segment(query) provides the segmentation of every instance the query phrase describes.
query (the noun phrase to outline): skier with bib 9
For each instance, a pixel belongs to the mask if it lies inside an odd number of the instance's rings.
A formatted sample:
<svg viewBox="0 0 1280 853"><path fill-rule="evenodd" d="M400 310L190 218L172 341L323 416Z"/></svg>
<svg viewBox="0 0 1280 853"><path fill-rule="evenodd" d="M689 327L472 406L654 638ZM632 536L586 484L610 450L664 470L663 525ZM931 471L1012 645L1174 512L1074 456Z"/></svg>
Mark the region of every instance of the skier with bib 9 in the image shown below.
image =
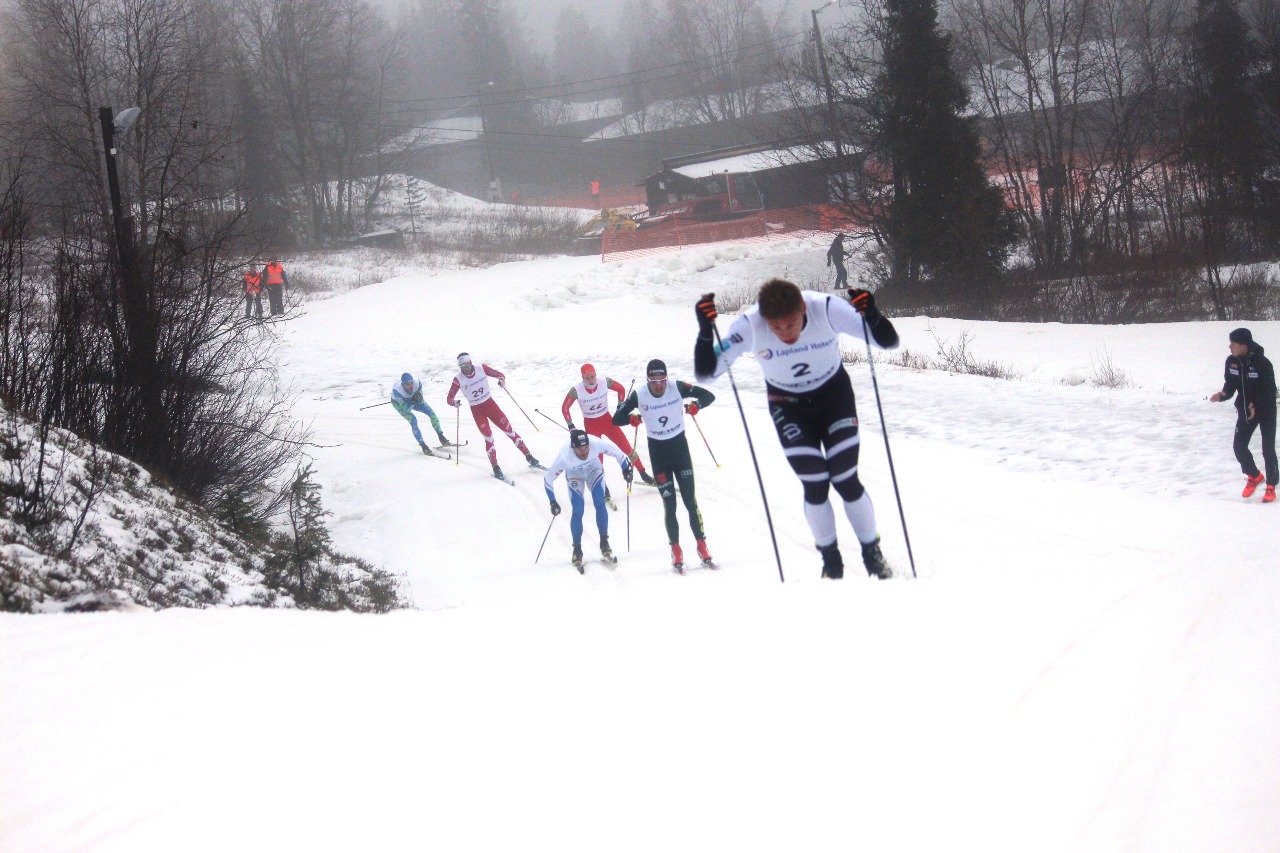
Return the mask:
<svg viewBox="0 0 1280 853"><path fill-rule="evenodd" d="M581 366L582 381L569 389L563 401L561 410L567 426L571 431L576 428L570 414L571 405L576 400L582 413L584 430L589 436L606 437L625 453L643 482L648 485L654 485L654 479L647 473L638 453L634 450L619 426L614 424L609 410L608 395L610 391L617 393L619 405L626 396L626 391L620 383L605 376L603 383L598 381L595 367L588 363Z"/></svg>
<svg viewBox="0 0 1280 853"><path fill-rule="evenodd" d="M417 411L427 415L442 447L451 445L443 433L439 419L430 406L424 402L421 382L417 380L409 373L405 371L402 375L399 383L392 386L390 402L395 410L409 422L413 434L424 454L430 456L435 455L425 442L413 412Z"/></svg>
<svg viewBox="0 0 1280 853"><path fill-rule="evenodd" d="M695 307L700 328L695 347L695 376L701 381L722 375L742 353L755 353L765 378L769 410L787 460L804 487L804 514L823 560L823 578L843 578L843 561L838 547L834 509L828 492L834 486L860 545L867 574L883 579L893 575L881 551L874 507L858 476L860 439L854 391L841 359L840 333L866 341L864 330L870 329L871 341L882 350L896 348L899 338L891 322L880 313L870 291L849 289L850 301L814 291L804 291L789 281L773 278L760 288L758 302L735 319L718 348L714 342L715 294L705 294Z"/></svg>
<svg viewBox="0 0 1280 853"><path fill-rule="evenodd" d="M490 427L490 422L505 434L525 457L530 467L539 468L543 467L532 454L518 433L514 431L507 417L493 398L488 378L497 378L499 386L505 388L505 375L486 364L481 363L479 371L468 353L464 352L457 356L459 371L452 381L447 398L448 405L461 408L462 400L457 398L460 392L470 405L474 422L485 439L486 450L495 478L506 480L497 460L496 447Z"/></svg>
<svg viewBox="0 0 1280 853"><path fill-rule="evenodd" d="M605 560L616 563L608 539L608 512L605 504L603 455L607 454L618 461L625 481L631 483L632 468L623 452L607 438L590 436L582 430L571 429L568 444L561 450L544 475L544 484L553 517L559 515L562 510L555 496L554 482L561 473L565 474L568 485L571 510L571 531L573 542L572 561L581 574L583 558L581 544L586 493L590 493L594 507L601 554Z"/></svg>
<svg viewBox="0 0 1280 853"><path fill-rule="evenodd" d="M696 541L698 554L705 565L714 566L705 538L701 515L696 500L693 467L685 431L684 414L694 415L714 401L715 397L709 390L676 380L673 387L669 382L665 362L654 358L647 365L647 381L631 393L613 415L613 423L619 426L629 423L633 426L645 425L653 472L664 506L664 520L674 567L683 575L684 567L676 508L676 485L688 513L690 527ZM686 405L684 401L690 398L694 401Z"/></svg>

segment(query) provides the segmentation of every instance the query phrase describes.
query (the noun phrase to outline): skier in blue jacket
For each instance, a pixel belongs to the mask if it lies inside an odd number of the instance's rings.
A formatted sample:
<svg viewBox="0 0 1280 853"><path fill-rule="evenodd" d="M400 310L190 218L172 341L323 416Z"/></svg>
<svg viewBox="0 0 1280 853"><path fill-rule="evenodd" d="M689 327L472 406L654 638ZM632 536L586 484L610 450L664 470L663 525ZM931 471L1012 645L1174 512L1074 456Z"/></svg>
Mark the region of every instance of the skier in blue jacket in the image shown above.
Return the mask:
<svg viewBox="0 0 1280 853"><path fill-rule="evenodd" d="M402 374L400 382L392 387L390 401L394 409L409 422L413 434L424 454L430 456L434 455L424 440L413 411L418 411L428 416L442 447L451 445L443 433L439 419L430 406L424 402L421 382L415 379L409 372Z"/></svg>

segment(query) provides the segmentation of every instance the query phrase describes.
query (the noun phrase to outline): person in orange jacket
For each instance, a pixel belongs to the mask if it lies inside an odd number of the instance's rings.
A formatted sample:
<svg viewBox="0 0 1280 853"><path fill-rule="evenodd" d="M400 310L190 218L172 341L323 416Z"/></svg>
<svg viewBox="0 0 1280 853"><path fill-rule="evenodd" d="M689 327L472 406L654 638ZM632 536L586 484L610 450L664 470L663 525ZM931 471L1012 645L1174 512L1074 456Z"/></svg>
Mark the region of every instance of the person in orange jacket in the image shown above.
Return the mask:
<svg viewBox="0 0 1280 853"><path fill-rule="evenodd" d="M261 294L262 275L259 271L256 264L251 264L249 268L244 274L245 319L251 319L251 309L256 306L256 316L260 321L263 316L263 310Z"/></svg>
<svg viewBox="0 0 1280 853"><path fill-rule="evenodd" d="M284 313L284 288L288 286L287 275L282 264L273 256L263 270L270 306L270 314L273 316Z"/></svg>

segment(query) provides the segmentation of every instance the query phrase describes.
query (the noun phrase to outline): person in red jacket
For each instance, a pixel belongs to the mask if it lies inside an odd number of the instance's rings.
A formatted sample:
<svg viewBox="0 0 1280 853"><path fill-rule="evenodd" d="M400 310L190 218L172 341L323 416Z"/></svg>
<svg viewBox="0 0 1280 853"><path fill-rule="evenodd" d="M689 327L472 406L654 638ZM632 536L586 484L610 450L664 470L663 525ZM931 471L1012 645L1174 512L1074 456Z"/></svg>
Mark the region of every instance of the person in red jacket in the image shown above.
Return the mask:
<svg viewBox="0 0 1280 853"><path fill-rule="evenodd" d="M273 257L263 270L270 306L270 314L274 316L284 313L284 289L287 285L287 275L281 263Z"/></svg>
<svg viewBox="0 0 1280 853"><path fill-rule="evenodd" d="M251 264L248 270L244 274L245 319L251 319L251 310L256 304L256 316L260 321L263 316L263 310L261 292L262 276L256 264Z"/></svg>
<svg viewBox="0 0 1280 853"><path fill-rule="evenodd" d="M581 365L582 381L569 389L562 404L562 414L570 431L576 428L570 414L571 405L576 399L584 420L583 429L588 435L609 438L628 458L644 483L654 486L655 480L646 471L637 451L633 449L621 428L613 423L608 401L609 391L616 392L619 404L626 398L626 391L620 383L607 377L601 382L597 382L597 371L591 363Z"/></svg>
<svg viewBox="0 0 1280 853"><path fill-rule="evenodd" d="M516 445L530 467L546 470L532 454L518 433L514 431L507 417L493 398L487 377L497 378L499 386L505 388L505 375L485 363L477 370L469 354L464 352L458 355L459 373L455 375L447 396L447 404L461 408L462 400L456 398L460 391L470 405L473 418L485 441L487 454L493 469L493 476L503 480L507 480L498 464L495 444L489 424L496 426Z"/></svg>

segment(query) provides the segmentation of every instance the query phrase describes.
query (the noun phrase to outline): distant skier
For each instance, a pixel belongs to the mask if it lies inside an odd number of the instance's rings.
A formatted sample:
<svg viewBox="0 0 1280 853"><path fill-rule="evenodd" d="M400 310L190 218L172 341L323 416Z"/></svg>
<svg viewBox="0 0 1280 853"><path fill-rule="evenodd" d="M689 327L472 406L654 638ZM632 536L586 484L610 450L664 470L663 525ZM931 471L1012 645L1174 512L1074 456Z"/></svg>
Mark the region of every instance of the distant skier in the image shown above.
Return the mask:
<svg viewBox="0 0 1280 853"><path fill-rule="evenodd" d="M607 437L626 454L644 483L652 486L655 481L646 471L637 451L632 448L621 428L613 423L608 403L608 394L611 390L617 394L620 405L627 393L620 383L607 377L601 382L597 382L597 374L593 364L582 364L581 371L582 381L569 389L562 404L562 414L570 430L576 428L570 414L571 405L576 400L583 416L585 432L589 435Z"/></svg>
<svg viewBox="0 0 1280 853"><path fill-rule="evenodd" d="M581 430L571 429L568 444L561 450L544 475L544 484L553 516L560 515L561 508L555 497L554 482L562 472L566 476L572 513L570 522L573 543L572 562L582 573L583 555L581 545L586 492L590 492L594 506L601 556L605 559L616 563L608 539L608 512L605 504L603 455L608 454L618 461L625 481L631 483L632 468L623 452L607 438L593 437Z"/></svg>
<svg viewBox="0 0 1280 853"><path fill-rule="evenodd" d="M394 409L409 422L413 434L424 454L430 456L435 455L425 442L413 412L417 411L427 415L438 437L441 446L449 446L450 443L443 433L439 419L430 406L424 402L421 382L415 379L409 372L402 374L399 383L392 386L391 393L391 403Z"/></svg>
<svg viewBox="0 0 1280 853"><path fill-rule="evenodd" d="M647 382L631 393L612 416L613 423L620 426L629 422L634 426L645 423L653 473L663 501L666 530L671 548L673 566L682 573L684 566L676 510L676 491L678 482L680 496L688 512L690 528L695 538L699 557L709 565L712 560L705 539L701 515L697 505L692 461L685 433L684 416L686 412L692 416L713 402L715 398L711 391L676 380L674 388L669 387L666 363L654 358L647 365ZM685 406L685 398L691 398L695 401Z"/></svg>
<svg viewBox="0 0 1280 853"><path fill-rule="evenodd" d="M857 475L860 440L854 393L841 359L839 335L843 333L865 341L864 328L869 326L874 344L883 349L896 348L899 338L891 322L876 309L873 295L865 290L849 290L852 304L839 297L801 289L790 281L771 279L760 288L758 302L734 320L718 351L713 341L713 325L717 315L713 294L705 294L695 307L700 330L695 346L695 376L702 381L723 374L742 353L755 353L766 382L770 413L786 456L804 489L804 513L823 561L823 578L844 577L829 489L834 486L862 548L863 561L869 575L884 579L893 575L881 552L873 504Z"/></svg>
<svg viewBox="0 0 1280 853"><path fill-rule="evenodd" d="M826 264L829 268L834 264L836 271L836 279L833 287L838 290L847 285L848 273L843 261L850 255L844 248L845 235L839 232L829 247L826 258Z"/></svg>
<svg viewBox="0 0 1280 853"><path fill-rule="evenodd" d="M1237 328L1229 334L1230 355L1226 359L1223 389L1209 397L1215 403L1236 396L1237 419L1234 434L1233 451L1247 479L1241 496L1250 498L1264 479L1249 448L1249 444L1256 428L1261 427L1266 486L1262 503L1275 502L1278 470L1275 440L1277 428L1277 390L1273 364L1264 356L1264 348L1253 339L1249 328Z"/></svg>
<svg viewBox="0 0 1280 853"><path fill-rule="evenodd" d="M496 378L500 387L505 388L505 375L486 364L481 363L481 371L476 369L468 353L463 352L456 357L460 372L455 375L447 396L448 404L459 408L463 401L456 398L460 390L470 405L473 418L485 441L487 454L493 469L493 476L499 479L506 479L498 464L496 449L489 422L498 427L517 447L531 467L539 468L543 467L531 453L521 437L515 432L506 416L493 398L488 377Z"/></svg>

